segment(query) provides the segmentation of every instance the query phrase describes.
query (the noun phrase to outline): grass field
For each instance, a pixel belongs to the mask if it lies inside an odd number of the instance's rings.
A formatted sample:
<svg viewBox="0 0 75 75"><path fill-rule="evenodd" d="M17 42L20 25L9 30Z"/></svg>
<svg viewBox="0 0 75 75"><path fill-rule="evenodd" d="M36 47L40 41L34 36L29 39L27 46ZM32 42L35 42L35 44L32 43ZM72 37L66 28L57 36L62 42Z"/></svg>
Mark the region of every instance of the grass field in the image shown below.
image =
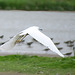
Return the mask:
<svg viewBox="0 0 75 75"><path fill-rule="evenodd" d="M0 72L14 72L23 73L31 75L39 75L37 74L42 75L57 75L55 74L62 75L67 75L68 73L72 75L75 75L75 57L68 57L64 58L58 57L60 58L52 57L42 57L34 56L20 55L9 55L7 56L0 56Z"/></svg>
<svg viewBox="0 0 75 75"><path fill-rule="evenodd" d="M66 10L67 11L75 11L75 0L0 0L0 9L8 10L12 10L10 9L15 10L51 10L56 11L54 10L62 11Z"/></svg>

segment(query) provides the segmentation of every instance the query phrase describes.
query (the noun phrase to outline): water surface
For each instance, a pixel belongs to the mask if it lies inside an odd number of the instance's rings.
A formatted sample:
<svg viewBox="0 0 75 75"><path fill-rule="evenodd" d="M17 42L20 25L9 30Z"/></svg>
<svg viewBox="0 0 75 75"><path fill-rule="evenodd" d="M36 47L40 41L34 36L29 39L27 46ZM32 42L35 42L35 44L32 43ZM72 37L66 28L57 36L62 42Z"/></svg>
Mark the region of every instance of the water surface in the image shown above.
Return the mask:
<svg viewBox="0 0 75 75"><path fill-rule="evenodd" d="M9 40L11 36L12 37L13 36L22 30L23 30L31 26L38 26L44 30L42 32L51 38L53 38L53 42L60 42L60 44L56 46L58 47L62 47L64 48L60 51L64 54L68 52L73 52L73 51L72 47L67 47L67 45L63 43L65 42L63 41L74 40L75 40L75 12L57 12L41 11L0 11L0 35L4 35L4 38L2 39L0 39L1 42ZM33 38L29 36L24 40L26 41L22 44L20 44L16 45L12 50L9 51L19 52L22 53L26 52L24 53L38 53L42 54L44 53L48 54L52 53L50 54L56 54L54 53L49 50L48 52L42 51L47 47L45 47L41 45L37 42L34 42L31 46L31 48L28 47L26 43L34 40L31 39Z"/></svg>

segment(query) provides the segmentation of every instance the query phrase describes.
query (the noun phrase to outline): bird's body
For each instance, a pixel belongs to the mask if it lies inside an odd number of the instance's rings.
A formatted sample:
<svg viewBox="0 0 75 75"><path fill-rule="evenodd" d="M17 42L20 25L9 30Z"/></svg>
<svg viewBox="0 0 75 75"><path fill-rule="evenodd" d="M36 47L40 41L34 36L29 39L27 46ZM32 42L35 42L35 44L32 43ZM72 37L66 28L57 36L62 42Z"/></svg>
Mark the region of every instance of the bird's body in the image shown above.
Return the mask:
<svg viewBox="0 0 75 75"><path fill-rule="evenodd" d="M62 50L64 48L60 47L59 46L58 50Z"/></svg>
<svg viewBox="0 0 75 75"><path fill-rule="evenodd" d="M73 47L75 45L73 44L71 44L66 46L70 47Z"/></svg>
<svg viewBox="0 0 75 75"><path fill-rule="evenodd" d="M34 42L27 42L27 44L30 48L32 46L30 45Z"/></svg>
<svg viewBox="0 0 75 75"><path fill-rule="evenodd" d="M0 50L9 50L15 46L15 44L22 40L28 35L30 35L31 36L42 44L47 47L51 50L56 53L62 57L64 57L64 55L60 53L60 52L56 47L50 38L45 35L39 31L39 27L35 26L34 26L27 28L27 29L22 31L16 35L14 37L4 44L0 46Z"/></svg>
<svg viewBox="0 0 75 75"><path fill-rule="evenodd" d="M74 43L74 41L68 40L70 41L66 41L63 43L69 44Z"/></svg>
<svg viewBox="0 0 75 75"><path fill-rule="evenodd" d="M59 42L53 44L58 45L61 43Z"/></svg>
<svg viewBox="0 0 75 75"><path fill-rule="evenodd" d="M68 56L72 54L72 52L70 52L63 55L68 55Z"/></svg>
<svg viewBox="0 0 75 75"><path fill-rule="evenodd" d="M2 39L4 36L5 35L1 35L0 38Z"/></svg>
<svg viewBox="0 0 75 75"><path fill-rule="evenodd" d="M45 48L44 51L49 51L50 49L49 48Z"/></svg>

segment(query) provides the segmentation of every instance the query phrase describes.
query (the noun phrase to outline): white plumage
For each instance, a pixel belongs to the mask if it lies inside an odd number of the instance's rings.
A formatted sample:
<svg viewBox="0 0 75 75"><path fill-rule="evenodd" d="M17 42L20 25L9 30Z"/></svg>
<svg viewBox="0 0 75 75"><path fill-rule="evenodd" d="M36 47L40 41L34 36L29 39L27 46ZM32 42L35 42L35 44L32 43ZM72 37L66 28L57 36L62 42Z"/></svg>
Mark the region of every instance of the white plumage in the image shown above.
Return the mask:
<svg viewBox="0 0 75 75"><path fill-rule="evenodd" d="M45 46L48 47L48 48L62 57L64 57L64 55L60 53L60 52L56 47L50 38L45 35L39 31L39 27L35 26L31 26L33 27L29 27L28 29L22 31L18 34L14 36L14 37L4 44L0 46L0 50L9 50L15 46L15 44L22 40L25 36L29 35L33 37L35 39L41 43Z"/></svg>

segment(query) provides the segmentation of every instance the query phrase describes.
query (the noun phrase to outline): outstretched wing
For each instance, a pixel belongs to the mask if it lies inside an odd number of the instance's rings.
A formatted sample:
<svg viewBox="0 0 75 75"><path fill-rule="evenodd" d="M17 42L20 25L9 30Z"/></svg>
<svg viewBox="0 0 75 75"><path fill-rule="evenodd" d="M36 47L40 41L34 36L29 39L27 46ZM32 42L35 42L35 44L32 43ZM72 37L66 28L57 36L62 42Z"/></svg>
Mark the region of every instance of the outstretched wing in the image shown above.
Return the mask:
<svg viewBox="0 0 75 75"><path fill-rule="evenodd" d="M9 50L13 48L16 44L16 43L20 42L23 38L24 37L26 36L24 35L20 35L20 33L16 35L11 39L4 44L0 46L0 50Z"/></svg>
<svg viewBox="0 0 75 75"><path fill-rule="evenodd" d="M49 48L51 50L56 53L62 57L64 57L64 55L60 53L60 52L56 47L50 38L45 35L38 30L39 29L33 28L29 28L27 31L27 33L34 38L45 46ZM22 36L26 31L22 31L22 35L21 33Z"/></svg>
<svg viewBox="0 0 75 75"><path fill-rule="evenodd" d="M14 37L4 44L0 46L0 50L9 50L13 48L16 44L17 43L21 41L21 40L25 38L26 35L27 37L27 32L26 31L31 28L27 28L29 29L24 30L24 35L19 35L22 34L22 31L16 35Z"/></svg>

